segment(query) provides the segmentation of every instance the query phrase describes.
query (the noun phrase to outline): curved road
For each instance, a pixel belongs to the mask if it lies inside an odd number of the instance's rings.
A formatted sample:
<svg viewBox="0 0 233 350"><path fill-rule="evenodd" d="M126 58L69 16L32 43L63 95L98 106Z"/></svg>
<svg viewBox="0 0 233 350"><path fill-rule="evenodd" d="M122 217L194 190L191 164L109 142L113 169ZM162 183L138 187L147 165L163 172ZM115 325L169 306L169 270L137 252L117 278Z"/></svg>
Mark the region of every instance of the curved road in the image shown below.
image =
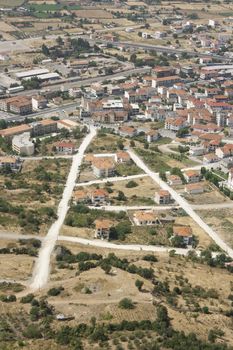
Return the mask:
<svg viewBox="0 0 233 350"><path fill-rule="evenodd" d="M169 191L169 192L178 205L180 205L191 218L208 234L219 247L223 250L233 259L233 249L225 243L213 229L204 222L198 214L194 211L189 203L183 198L179 194L160 178L158 174L151 171L141 159L131 150L127 151L130 154L131 158L136 164L139 167L153 180L163 189Z"/></svg>
<svg viewBox="0 0 233 350"><path fill-rule="evenodd" d="M32 281L30 286L32 290L36 290L44 286L48 282L49 274L50 256L53 250L57 240L59 233L61 227L65 219L69 206L69 202L71 198L73 189L74 189L77 176L85 151L88 146L96 134L96 131L94 127L90 127L90 132L84 139L82 143L79 148L79 152L73 156L73 160L72 164L67 180L63 194L62 198L59 204L57 214L58 218L52 225L49 230L47 235L44 239L38 258L36 262L33 274Z"/></svg>

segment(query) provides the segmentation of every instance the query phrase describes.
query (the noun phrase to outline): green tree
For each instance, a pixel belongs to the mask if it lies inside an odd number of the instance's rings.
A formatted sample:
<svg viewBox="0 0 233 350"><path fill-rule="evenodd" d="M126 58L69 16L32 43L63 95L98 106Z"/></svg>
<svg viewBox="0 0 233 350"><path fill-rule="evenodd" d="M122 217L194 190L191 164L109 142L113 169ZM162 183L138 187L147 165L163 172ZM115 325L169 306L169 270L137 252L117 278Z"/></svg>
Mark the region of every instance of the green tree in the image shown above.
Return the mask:
<svg viewBox="0 0 233 350"><path fill-rule="evenodd" d="M132 300L128 298L123 298L119 303L119 305L118 303L119 308L124 309L132 309L134 308L134 304Z"/></svg>
<svg viewBox="0 0 233 350"><path fill-rule="evenodd" d="M137 287L140 292L142 288L142 287L144 283L144 282L138 279L135 281L135 286Z"/></svg>

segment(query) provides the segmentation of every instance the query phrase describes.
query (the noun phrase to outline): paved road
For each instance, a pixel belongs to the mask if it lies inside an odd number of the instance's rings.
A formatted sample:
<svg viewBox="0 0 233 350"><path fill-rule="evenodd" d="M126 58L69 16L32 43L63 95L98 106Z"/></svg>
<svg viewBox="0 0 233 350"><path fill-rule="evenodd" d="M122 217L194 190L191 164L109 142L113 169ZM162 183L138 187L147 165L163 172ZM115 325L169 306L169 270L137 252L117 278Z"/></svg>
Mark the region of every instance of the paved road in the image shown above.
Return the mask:
<svg viewBox="0 0 233 350"><path fill-rule="evenodd" d="M179 155L180 154L179 152L175 150L170 148L169 146L175 145L171 143L172 144L166 144L160 145L158 146L159 150L163 153L170 153Z"/></svg>
<svg viewBox="0 0 233 350"><path fill-rule="evenodd" d="M207 169L211 169L211 168L215 169L219 167L223 168L221 164L222 160L219 160L219 161L212 163L204 164L202 161L200 165L197 165L181 169L182 173L183 171L192 170L199 170L203 167L205 167Z"/></svg>
<svg viewBox="0 0 233 350"><path fill-rule="evenodd" d="M114 211L119 212L119 211L138 210L170 210L173 208L177 207L176 205L170 206L155 206L157 205L151 206L144 206L140 205L136 206L125 206L123 205L117 206L106 205L106 206L97 207L91 206L88 207L92 209L97 209L109 211Z"/></svg>
<svg viewBox="0 0 233 350"><path fill-rule="evenodd" d="M203 53L194 51L188 51L190 50L172 48L167 46L160 46L151 44L147 44L140 42L131 42L122 41L118 42L110 43L114 46L121 46L128 47L128 48L132 47L136 49L143 49L149 51L154 51L164 53L162 52L168 53L181 55L182 53L186 53L190 56L197 57L207 57L207 56L218 59L222 61L226 61L227 60L231 61L231 59L224 56L217 55L212 53L208 54ZM102 39L102 42L109 43L111 42L103 41Z"/></svg>
<svg viewBox="0 0 233 350"><path fill-rule="evenodd" d="M131 150L128 151L132 159L136 164L139 167L149 176L163 189L169 191L169 192L173 198L186 212L215 242L223 250L232 258L233 258L233 249L223 241L215 231L203 221L197 213L192 209L191 205L166 183L164 181L160 179L159 175L151 171L141 159Z"/></svg>
<svg viewBox="0 0 233 350"><path fill-rule="evenodd" d="M96 134L96 131L94 127L90 127L90 132L84 139L82 143L79 148L79 152L73 156L73 160L72 164L67 180L64 190L62 198L59 204L57 214L58 218L57 219L50 228L47 235L43 241L42 247L41 247L38 258L35 265L32 281L30 286L32 290L36 290L44 286L47 282L49 277L50 261L50 256L53 250L57 240L59 233L61 227L65 219L69 206L69 202L72 196L72 192L75 185L77 174L79 170L86 149Z"/></svg>
<svg viewBox="0 0 233 350"><path fill-rule="evenodd" d="M174 248L170 247L156 246L152 245L148 245L126 244L117 244L102 240L97 239L93 240L77 237L63 236L59 236L58 239L60 241L66 241L80 244L90 246L94 246L100 248L107 248L117 250L141 251L162 252L168 252L174 249ZM175 249L177 253L177 254L186 255L190 249L188 249L177 248Z"/></svg>
<svg viewBox="0 0 233 350"><path fill-rule="evenodd" d="M119 211L138 210L155 210L153 211L169 210L180 207L179 205L165 206L160 205L160 206L153 205L149 206L137 205L139 206L126 206L122 205L120 206L114 205L116 206L109 205L105 205L100 207L89 206L89 208L93 209L110 211L114 211L119 212ZM233 208L233 202L224 202L226 203L206 204L194 205L190 204L190 205L192 209L201 210L223 209L229 209Z"/></svg>
<svg viewBox="0 0 233 350"><path fill-rule="evenodd" d="M233 202L226 202L224 203L209 204L195 205L191 205L193 209L204 210L221 209L233 208Z"/></svg>
<svg viewBox="0 0 233 350"><path fill-rule="evenodd" d="M111 177L103 179L98 179L86 182L78 183L76 185L77 187L82 186L89 186L95 184L100 184L110 182L114 182L128 180L141 178L145 177L149 177L148 176L147 174L140 174L136 175L132 175L124 177Z"/></svg>
<svg viewBox="0 0 233 350"><path fill-rule="evenodd" d="M182 249L184 248L176 248L164 246L147 245L131 244L117 244L97 239L87 239L79 237L67 236L59 235L57 238L58 241L64 241L88 246L92 246L100 248L104 248L116 250L139 251L145 251L165 253L175 250L176 254L181 255L187 255L192 248ZM31 237L46 241L46 236L45 238L41 237L36 237L31 235L27 235L27 236L13 233L8 233L8 238L14 240L22 238L27 238ZM195 249L196 255L200 255L201 251ZM0 239L4 237L0 231ZM213 252L213 256L217 255Z"/></svg>

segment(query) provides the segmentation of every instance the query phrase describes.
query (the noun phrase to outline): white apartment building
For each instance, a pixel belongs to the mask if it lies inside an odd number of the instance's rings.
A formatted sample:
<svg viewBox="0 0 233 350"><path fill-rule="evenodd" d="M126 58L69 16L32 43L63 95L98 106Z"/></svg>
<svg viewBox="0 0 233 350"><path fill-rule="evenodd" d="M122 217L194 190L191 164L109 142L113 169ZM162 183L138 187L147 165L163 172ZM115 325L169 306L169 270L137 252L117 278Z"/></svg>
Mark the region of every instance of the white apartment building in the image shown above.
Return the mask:
<svg viewBox="0 0 233 350"><path fill-rule="evenodd" d="M33 154L34 152L34 144L31 140L30 142L30 134L29 132L25 132L25 133L19 135L15 135L12 140L12 150L16 152L19 155L25 155L29 156Z"/></svg>

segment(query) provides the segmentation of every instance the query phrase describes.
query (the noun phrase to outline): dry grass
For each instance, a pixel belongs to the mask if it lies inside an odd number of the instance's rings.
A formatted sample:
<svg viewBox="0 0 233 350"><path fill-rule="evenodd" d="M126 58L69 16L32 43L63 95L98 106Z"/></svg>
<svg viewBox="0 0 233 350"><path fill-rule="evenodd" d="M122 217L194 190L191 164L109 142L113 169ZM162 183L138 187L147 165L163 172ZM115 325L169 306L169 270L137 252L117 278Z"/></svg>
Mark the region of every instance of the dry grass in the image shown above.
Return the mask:
<svg viewBox="0 0 233 350"><path fill-rule="evenodd" d="M0 21L0 27L2 32L10 32L15 31L18 29L14 27L15 26L10 25L3 21Z"/></svg>
<svg viewBox="0 0 233 350"><path fill-rule="evenodd" d="M1 257L0 261L1 279L12 279L18 281L18 280L23 281L27 281L31 275L35 258L26 255L22 255L2 254Z"/></svg>
<svg viewBox="0 0 233 350"><path fill-rule="evenodd" d="M226 197L220 192L216 189L210 184L208 185L205 181L205 185L203 182L203 184L205 188L205 192L201 194L189 195L185 194L185 198L192 204L198 204L196 205L207 204L218 204L226 202L229 202L230 204L231 200L227 197Z"/></svg>
<svg viewBox="0 0 233 350"><path fill-rule="evenodd" d="M70 236L86 238L91 239L93 239L94 235L94 233L93 229L88 228L84 228L80 227L81 228L75 227L74 227L63 225L60 232L60 235Z"/></svg>
<svg viewBox="0 0 233 350"><path fill-rule="evenodd" d="M54 298L49 298L50 303L54 305L57 311L73 315L81 322L88 322L93 314L98 320L102 321L107 315L112 317L111 322L119 322L124 319L132 320L149 318L153 320L155 313L155 309L152 304L152 300L150 292L153 287L149 281L144 280L145 293L139 293L134 284L138 276L127 273L118 269L113 268L113 275L107 275L99 268L82 273L79 277L75 277L76 269L72 270L57 270L53 262L53 273L48 288L59 285L63 282L65 289L61 296ZM157 253L159 261L151 264L147 262L140 260L145 253L139 252L132 252L116 251L115 254L122 258L126 258L134 262L137 266L148 267L153 266L157 280L162 281L168 280L171 289L177 285L177 275L187 278L193 287L197 285L201 286L205 289L213 288L218 290L220 295L219 299L200 299L195 297L202 307L207 305L212 313L210 315L196 314L189 312L182 297L179 298L179 304L185 311L181 312L168 305L169 316L171 317L174 328L178 330L183 330L186 334L190 332L194 332L203 339L206 339L209 329L214 327L219 328L219 324L225 333L224 339L232 345L233 339L232 330L230 324L230 319L220 314L219 309L225 310L229 308L229 302L227 298L230 293L232 285L232 277L230 273L225 270L210 267L196 263L188 262L185 258L179 257L169 258L168 255ZM111 250L92 247L86 247L70 244L64 244L76 254L81 251L100 253L106 256ZM124 297L130 297L136 304L135 309L127 311L118 309L117 303ZM88 295L81 292L85 286L92 290L92 294ZM221 285L221 289L215 287ZM162 298L157 298L158 302Z"/></svg>
<svg viewBox="0 0 233 350"><path fill-rule="evenodd" d="M203 210L199 212L199 214L205 221L208 224L222 237L222 239L232 247L233 247L233 226L232 209L221 209L215 210L211 209L213 210Z"/></svg>

